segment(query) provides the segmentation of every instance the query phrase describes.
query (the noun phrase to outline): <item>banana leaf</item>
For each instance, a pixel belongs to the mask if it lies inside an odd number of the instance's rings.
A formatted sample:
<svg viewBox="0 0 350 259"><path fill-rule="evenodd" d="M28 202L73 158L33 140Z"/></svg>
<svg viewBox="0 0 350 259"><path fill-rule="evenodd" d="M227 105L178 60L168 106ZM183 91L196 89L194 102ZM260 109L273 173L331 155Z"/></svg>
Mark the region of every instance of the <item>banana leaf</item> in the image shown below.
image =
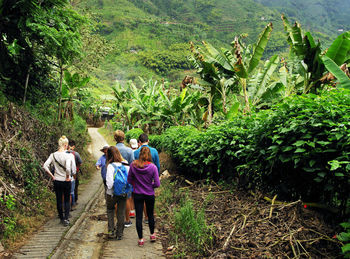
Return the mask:
<svg viewBox="0 0 350 259"><path fill-rule="evenodd" d="M332 44L329 48L326 54L326 56L333 60L338 66L342 65L346 60L350 51L350 32L345 32L337 37L337 38Z"/></svg>
<svg viewBox="0 0 350 259"><path fill-rule="evenodd" d="M254 91L252 93L253 104L254 104L259 101L261 97L266 91L268 87L267 86L270 81L271 75L273 74L277 67L279 62L279 58L278 55L274 55L270 60L266 61L265 65L261 73L260 71L257 76L255 81L253 81L254 84L250 87L254 87ZM249 86L248 89L249 91Z"/></svg>
<svg viewBox="0 0 350 259"><path fill-rule="evenodd" d="M204 45L208 53L204 56L205 60L209 63L213 64L213 63L218 66L218 65L222 67L227 70L230 70L231 68L230 64L229 64L224 56L210 44L209 43L203 42Z"/></svg>
<svg viewBox="0 0 350 259"><path fill-rule="evenodd" d="M248 74L254 70L259 63L264 51L270 36L271 32L273 28L272 23L269 23L265 28L258 40L258 41L254 49L254 51L249 63L248 70Z"/></svg>
<svg viewBox="0 0 350 259"><path fill-rule="evenodd" d="M350 89L350 81L349 77L345 74L333 60L326 56L323 56L322 59L327 70L331 73L338 79L340 84L343 88Z"/></svg>

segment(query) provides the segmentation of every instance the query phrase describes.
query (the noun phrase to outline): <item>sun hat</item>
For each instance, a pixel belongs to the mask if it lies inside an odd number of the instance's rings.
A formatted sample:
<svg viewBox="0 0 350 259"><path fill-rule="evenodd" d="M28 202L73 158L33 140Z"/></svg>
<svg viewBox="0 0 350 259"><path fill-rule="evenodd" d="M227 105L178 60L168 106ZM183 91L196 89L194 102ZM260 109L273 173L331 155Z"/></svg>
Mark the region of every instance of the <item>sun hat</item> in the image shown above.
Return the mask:
<svg viewBox="0 0 350 259"><path fill-rule="evenodd" d="M138 148L138 143L136 139L130 139L130 143L129 141L131 147L134 148Z"/></svg>
<svg viewBox="0 0 350 259"><path fill-rule="evenodd" d="M104 150L109 148L109 145L105 144L107 145L104 145L102 149L99 150L102 152L104 152Z"/></svg>

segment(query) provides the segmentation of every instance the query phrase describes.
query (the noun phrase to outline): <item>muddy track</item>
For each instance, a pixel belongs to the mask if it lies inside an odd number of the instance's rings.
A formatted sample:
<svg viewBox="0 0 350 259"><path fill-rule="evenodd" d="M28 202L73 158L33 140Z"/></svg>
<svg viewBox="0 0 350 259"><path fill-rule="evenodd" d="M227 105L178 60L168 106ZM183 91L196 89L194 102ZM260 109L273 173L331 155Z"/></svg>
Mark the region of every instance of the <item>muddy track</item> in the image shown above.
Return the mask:
<svg viewBox="0 0 350 259"><path fill-rule="evenodd" d="M96 171L90 182L81 188L77 209L72 213L71 226L67 228L59 224L59 220L55 218L46 223L42 230L30 239L26 245L21 248L19 252L14 255L14 258L87 258L95 259L104 258L164 258L160 242L152 243L149 242L149 233L147 225L144 227L145 245L141 248L136 245L138 240L134 218L132 226L124 229L124 236L122 240L108 239L106 235L107 231L107 222L105 202L104 198L102 181L100 176L100 172ZM92 139L92 143L89 150L97 160L102 153L99 150L106 142L102 136L98 133L97 128L89 128L89 133Z"/></svg>

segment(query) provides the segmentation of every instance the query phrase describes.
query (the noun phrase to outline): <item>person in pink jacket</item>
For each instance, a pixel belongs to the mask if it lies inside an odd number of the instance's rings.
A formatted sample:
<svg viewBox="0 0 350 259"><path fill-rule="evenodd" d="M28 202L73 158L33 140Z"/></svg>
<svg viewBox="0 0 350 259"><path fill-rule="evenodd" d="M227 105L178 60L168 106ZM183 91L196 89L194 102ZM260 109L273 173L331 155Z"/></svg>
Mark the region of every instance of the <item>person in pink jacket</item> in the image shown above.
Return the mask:
<svg viewBox="0 0 350 259"><path fill-rule="evenodd" d="M152 242L156 241L156 236L154 232L155 223L154 222L154 212L155 196L154 189L160 186L160 184L157 167L152 163L152 159L150 150L147 146L143 146L140 151L139 159L136 160L131 164L128 176L128 182L133 185L134 189L134 200L136 215L136 225L137 233L139 238L138 245L143 247L144 243L142 228L142 224L143 210L144 203L146 204L148 220L149 220L150 240Z"/></svg>

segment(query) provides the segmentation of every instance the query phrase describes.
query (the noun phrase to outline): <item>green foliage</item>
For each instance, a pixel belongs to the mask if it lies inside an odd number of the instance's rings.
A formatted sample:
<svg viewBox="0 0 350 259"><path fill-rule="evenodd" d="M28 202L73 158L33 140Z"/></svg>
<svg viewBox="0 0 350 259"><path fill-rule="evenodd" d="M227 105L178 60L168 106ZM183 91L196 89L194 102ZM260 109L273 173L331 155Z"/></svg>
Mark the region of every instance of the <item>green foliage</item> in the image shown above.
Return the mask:
<svg viewBox="0 0 350 259"><path fill-rule="evenodd" d="M133 128L135 129L132 129L126 132L125 137L126 142L129 143L130 139L138 139L141 134L144 133L142 129L138 128Z"/></svg>
<svg viewBox="0 0 350 259"><path fill-rule="evenodd" d="M195 210L192 203L189 199L186 199L181 207L176 211L174 216L175 220L175 232L181 240L183 239L192 244L192 252L200 254L204 252L205 247L212 247L213 243L212 244L213 238L211 234L212 230L207 224L205 218L204 210L196 211Z"/></svg>
<svg viewBox="0 0 350 259"><path fill-rule="evenodd" d="M342 241L344 244L342 247L342 253L344 256L344 258L350 258L350 222L345 222L340 225L344 228L344 231L346 232L343 232L337 235L338 240Z"/></svg>
<svg viewBox="0 0 350 259"><path fill-rule="evenodd" d="M344 90L333 90L320 96L306 95L291 97L271 110L262 111L249 117L238 117L232 121L210 126L206 131L200 131L192 127L172 127L165 131L162 135L155 138L158 146L171 154L182 171L187 175L200 178L205 177L222 178L245 179L247 187L256 187L278 194L281 199L303 199L304 201L319 202L331 207L337 207L341 216L349 213L349 197L347 191L350 187L350 150L348 144L350 139L349 92Z"/></svg>

